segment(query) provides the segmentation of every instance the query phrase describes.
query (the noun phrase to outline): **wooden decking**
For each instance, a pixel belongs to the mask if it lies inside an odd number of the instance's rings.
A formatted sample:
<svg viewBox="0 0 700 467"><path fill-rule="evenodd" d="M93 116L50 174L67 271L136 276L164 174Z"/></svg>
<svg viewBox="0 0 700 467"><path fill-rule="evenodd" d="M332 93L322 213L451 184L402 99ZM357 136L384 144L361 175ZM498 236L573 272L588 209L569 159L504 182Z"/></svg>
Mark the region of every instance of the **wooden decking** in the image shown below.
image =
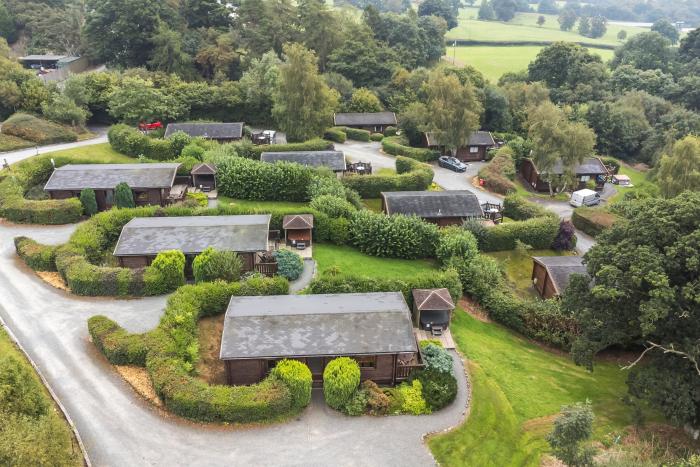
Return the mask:
<svg viewBox="0 0 700 467"><path fill-rule="evenodd" d="M455 349L455 344L451 335L450 329L445 330L441 336L433 336L431 333L424 330L414 328L414 332L418 341L429 340L439 340L442 344L445 349Z"/></svg>
<svg viewBox="0 0 700 467"><path fill-rule="evenodd" d="M285 245L284 245L282 241L279 246L280 249L288 249L296 253L303 259L311 259L312 257L312 246L307 246L305 249L301 250L296 249L291 246Z"/></svg>

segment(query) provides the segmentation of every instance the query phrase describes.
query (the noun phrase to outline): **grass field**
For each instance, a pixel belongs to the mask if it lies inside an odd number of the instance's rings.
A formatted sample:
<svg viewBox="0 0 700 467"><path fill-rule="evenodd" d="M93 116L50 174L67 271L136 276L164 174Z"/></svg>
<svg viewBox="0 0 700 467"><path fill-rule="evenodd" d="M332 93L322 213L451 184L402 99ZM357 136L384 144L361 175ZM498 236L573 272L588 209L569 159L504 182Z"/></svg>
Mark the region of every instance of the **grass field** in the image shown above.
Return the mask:
<svg viewBox="0 0 700 467"><path fill-rule="evenodd" d="M69 156L77 162L81 160L91 160L98 159L103 163L135 163L139 161L132 157L127 156L113 150L108 143L99 144L86 146L43 154L42 156Z"/></svg>
<svg viewBox="0 0 700 467"><path fill-rule="evenodd" d="M532 256L559 256L571 254L568 252L557 252L553 250L530 250L523 252L515 250L504 251L487 253L485 254L495 259L501 265L505 272L509 282L513 287L516 293L523 298L536 298L538 295L532 284L531 280L533 265Z"/></svg>
<svg viewBox="0 0 700 467"><path fill-rule="evenodd" d="M505 72L515 72L527 69L528 64L533 61L543 47L539 46L459 46L455 48L447 47L446 53L447 61L451 62L454 56L456 65L469 65L473 66L494 84ZM604 61L612 58L613 50L595 49L589 49L594 53L600 55Z"/></svg>
<svg viewBox="0 0 700 467"><path fill-rule="evenodd" d="M235 199L224 196L218 196L219 206L224 206L232 204L239 207L248 208L264 209L271 208L297 208L306 207L308 203L276 201L261 201L249 200Z"/></svg>
<svg viewBox="0 0 700 467"><path fill-rule="evenodd" d="M313 244L313 257L317 262L319 274L321 274L333 267L338 267L340 273L355 274L368 277L385 278L401 278L412 277L419 273L437 270L437 265L431 260L413 260L382 258L366 255L350 247L325 244Z"/></svg>
<svg viewBox="0 0 700 467"><path fill-rule="evenodd" d="M458 309L455 313L450 329L458 347L469 360L469 369L472 386L472 408L467 422L453 432L430 439L429 445L439 464L457 466L539 466L541 455L549 450L545 437L562 405L588 400L592 402L595 414L594 439L599 440L609 433L619 431L632 423L631 410L620 401L626 393L625 379L627 374L614 363L599 363L592 374L577 366L566 356L547 351L496 324L481 322Z"/></svg>

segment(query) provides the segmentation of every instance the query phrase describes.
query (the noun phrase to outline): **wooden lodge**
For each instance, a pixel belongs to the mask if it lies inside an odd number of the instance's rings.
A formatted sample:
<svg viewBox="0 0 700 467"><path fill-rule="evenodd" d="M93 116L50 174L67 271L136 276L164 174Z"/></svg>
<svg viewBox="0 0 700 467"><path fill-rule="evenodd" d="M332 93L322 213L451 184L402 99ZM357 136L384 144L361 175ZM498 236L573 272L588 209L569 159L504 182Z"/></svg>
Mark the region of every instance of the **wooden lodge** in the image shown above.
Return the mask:
<svg viewBox="0 0 700 467"><path fill-rule="evenodd" d="M244 123L239 122L235 123L171 123L166 126L165 138L169 137L176 132L181 131L192 137L200 137L224 143L236 141L243 138Z"/></svg>
<svg viewBox="0 0 700 467"><path fill-rule="evenodd" d="M483 161L487 158L487 154L489 149L497 147L497 144L490 132L486 131L475 131L470 136L467 145L458 148L454 155L458 159L463 162ZM438 151L442 154L446 154L446 148L437 139L432 133L428 132L423 134L424 145L429 148Z"/></svg>
<svg viewBox="0 0 700 467"><path fill-rule="evenodd" d="M186 276L191 277L191 265L194 257L209 247L224 251L235 251L243 261L243 272L254 270L261 257L268 249L268 234L271 215L236 215L229 216L135 217L123 227L114 251L120 266L131 268L142 268L148 266L160 252L171 250L181 250L186 256Z"/></svg>
<svg viewBox="0 0 700 467"><path fill-rule="evenodd" d="M576 167L574 172L577 182L577 184L571 188L574 190L585 188L588 182L592 180L596 183L596 190L602 189L609 174L607 168L599 157L591 157L586 159ZM549 183L542 178L543 173L540 172L532 159L524 159L521 163L520 170L520 174L526 182L536 191L540 191L544 192L549 191ZM561 177L564 173L563 167L561 161L558 161L553 168L553 175Z"/></svg>
<svg viewBox="0 0 700 467"><path fill-rule="evenodd" d="M388 126L397 127L397 119L395 113L391 112L364 112L362 113L338 113L334 114L334 126L354 128L366 130L375 133L383 133Z"/></svg>
<svg viewBox="0 0 700 467"><path fill-rule="evenodd" d="M114 189L120 183L124 182L131 188L136 205L140 206L149 205L158 205L163 206L184 199L187 189L186 185L175 185L175 179L179 163L137 163L133 164L70 164L55 169L44 188L51 199L64 199L80 196L80 192L84 189L94 189L98 209L101 211L109 209L114 205Z"/></svg>
<svg viewBox="0 0 700 467"><path fill-rule="evenodd" d="M322 386L325 366L333 359L340 356L354 358L359 363L362 380L371 380L379 384L392 385L407 379L413 369L422 368L422 361L411 323L411 314L402 294L398 292L232 297L226 312L221 342L220 358L224 361L228 385L244 385L257 383L266 377L279 360L287 358L304 362L311 369L314 386Z"/></svg>
<svg viewBox="0 0 700 467"><path fill-rule="evenodd" d="M346 162L344 153L341 151L330 151L299 151L277 152L265 152L261 153L261 161L268 163L286 162L295 163L314 168L325 167L334 172L338 177L342 176L346 169Z"/></svg>
<svg viewBox="0 0 700 467"><path fill-rule="evenodd" d="M444 288L438 289L413 289L412 294L414 303L412 312L413 324L416 328L428 331L435 335L441 335L449 326L455 306L448 289Z"/></svg>
<svg viewBox="0 0 700 467"><path fill-rule="evenodd" d="M388 215L396 214L415 215L427 221L441 226L460 225L465 221L471 219L484 219L484 213L476 195L466 190L455 190L453 191L420 191L382 192L381 195L383 212Z"/></svg>
<svg viewBox="0 0 700 467"><path fill-rule="evenodd" d="M580 274L587 275L587 270L581 257L577 256L546 256L544 257L533 257L533 264L532 279L534 287L543 299L547 299L560 296L566 289L572 274Z"/></svg>
<svg viewBox="0 0 700 467"><path fill-rule="evenodd" d="M191 176L192 186L204 192L209 192L216 189L216 177L217 169L215 164L208 162L203 162L194 165L190 173Z"/></svg>
<svg viewBox="0 0 700 467"><path fill-rule="evenodd" d="M285 244L290 247L295 249L302 250L312 246L312 241L313 225L314 219L312 214L299 214L297 215L284 215L282 225L285 237Z"/></svg>

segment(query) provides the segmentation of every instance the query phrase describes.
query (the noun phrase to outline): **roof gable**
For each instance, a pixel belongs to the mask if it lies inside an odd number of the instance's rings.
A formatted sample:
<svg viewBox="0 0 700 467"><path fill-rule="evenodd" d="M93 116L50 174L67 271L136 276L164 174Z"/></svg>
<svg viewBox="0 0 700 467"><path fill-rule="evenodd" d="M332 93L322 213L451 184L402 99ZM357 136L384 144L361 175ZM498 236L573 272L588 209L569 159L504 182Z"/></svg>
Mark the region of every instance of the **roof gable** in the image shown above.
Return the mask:
<svg viewBox="0 0 700 467"><path fill-rule="evenodd" d="M215 164L207 162L203 162L195 165L192 169L190 173L196 175L213 175L217 173L217 169Z"/></svg>
<svg viewBox="0 0 700 467"><path fill-rule="evenodd" d="M545 256L543 257L532 257L533 261L541 265L546 269L558 296L566 290L572 274L577 274L588 275L587 270L582 258L578 256Z"/></svg>
<svg viewBox="0 0 700 467"><path fill-rule="evenodd" d="M418 310L453 310L455 305L447 288L441 288L439 289L413 289L412 293L415 305Z"/></svg>
<svg viewBox="0 0 700 467"><path fill-rule="evenodd" d="M478 199L473 193L465 190L457 190L453 191L421 191L387 192L381 193L388 214L395 214L414 215L424 218L474 217L483 217L483 211Z"/></svg>
<svg viewBox="0 0 700 467"><path fill-rule="evenodd" d="M313 228L313 215L309 214L299 214L297 215L285 215L283 218L283 229L288 230L311 229Z"/></svg>

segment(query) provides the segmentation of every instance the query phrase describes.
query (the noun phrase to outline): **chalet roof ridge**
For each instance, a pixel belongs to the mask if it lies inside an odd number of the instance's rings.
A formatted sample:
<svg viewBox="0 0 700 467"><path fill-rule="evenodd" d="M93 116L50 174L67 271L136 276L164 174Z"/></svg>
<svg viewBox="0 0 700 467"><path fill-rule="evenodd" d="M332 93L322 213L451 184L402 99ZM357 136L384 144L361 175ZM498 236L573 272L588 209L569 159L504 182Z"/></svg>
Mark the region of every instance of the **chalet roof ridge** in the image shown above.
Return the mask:
<svg viewBox="0 0 700 467"><path fill-rule="evenodd" d="M448 302L443 296L438 293L438 289L434 289L432 290L431 290L427 297L423 300L419 306L419 308L422 308L431 298L436 297L439 299L448 306L454 306L453 302Z"/></svg>

